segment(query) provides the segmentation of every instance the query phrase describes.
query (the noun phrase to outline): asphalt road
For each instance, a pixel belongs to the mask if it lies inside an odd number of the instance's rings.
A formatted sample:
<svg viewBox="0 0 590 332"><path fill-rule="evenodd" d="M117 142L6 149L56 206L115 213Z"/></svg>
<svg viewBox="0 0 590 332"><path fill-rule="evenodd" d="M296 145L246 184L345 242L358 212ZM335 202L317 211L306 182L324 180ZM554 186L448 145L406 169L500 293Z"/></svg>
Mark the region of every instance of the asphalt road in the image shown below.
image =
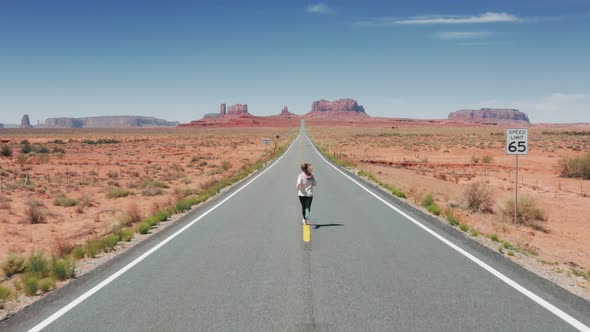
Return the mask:
<svg viewBox="0 0 590 332"><path fill-rule="evenodd" d="M518 267L499 255L463 237L451 229L363 183L374 195L353 182L324 161L302 132L284 156L251 183L239 186L189 215L186 219L114 261L61 289L38 303L0 324L0 331L26 331L44 322L47 331L398 331L567 331L586 330L590 324L590 303L572 295ZM303 243L300 209L295 190L295 183L301 158L313 163L318 184L312 207L312 234L310 244ZM569 318L562 318L535 301L391 208L373 195L393 206L401 208L411 217L504 276L565 313ZM156 250L144 253L183 227L183 231ZM94 293L81 301L73 302L92 288ZM105 280L127 266L125 272ZM46 320L62 308L60 316Z"/></svg>

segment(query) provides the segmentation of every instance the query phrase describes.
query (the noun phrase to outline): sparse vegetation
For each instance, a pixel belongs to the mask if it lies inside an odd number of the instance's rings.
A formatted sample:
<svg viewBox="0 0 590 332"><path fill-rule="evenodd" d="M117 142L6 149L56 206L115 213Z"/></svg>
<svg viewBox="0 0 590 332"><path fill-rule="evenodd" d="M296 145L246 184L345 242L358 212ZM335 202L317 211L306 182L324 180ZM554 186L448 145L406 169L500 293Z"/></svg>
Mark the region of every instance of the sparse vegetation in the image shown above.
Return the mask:
<svg viewBox="0 0 590 332"><path fill-rule="evenodd" d="M465 224L460 224L459 227L461 231L466 232L469 230L469 226Z"/></svg>
<svg viewBox="0 0 590 332"><path fill-rule="evenodd" d="M10 278L12 276L21 273L25 270L25 261L22 257L15 253L10 252L7 259L2 265L2 269L6 277Z"/></svg>
<svg viewBox="0 0 590 332"><path fill-rule="evenodd" d="M77 206L78 205L80 201L76 199L68 198L65 194L61 193L59 197L54 200L54 205L57 206L66 207L70 207Z"/></svg>
<svg viewBox="0 0 590 332"><path fill-rule="evenodd" d="M85 139L87 140L83 140L82 143L91 145L108 144L116 144L120 143L120 141L113 139L103 139L93 140Z"/></svg>
<svg viewBox="0 0 590 332"><path fill-rule="evenodd" d="M42 203L36 200L29 200L26 204L25 210L25 214L27 221L31 224L37 224L45 222L47 214L47 211L43 207Z"/></svg>
<svg viewBox="0 0 590 332"><path fill-rule="evenodd" d="M133 195L133 191L123 188L113 188L115 189L111 189L107 194L107 198L112 199L120 198L125 197L129 197L127 196Z"/></svg>
<svg viewBox="0 0 590 332"><path fill-rule="evenodd" d="M72 257L77 260L83 259L85 256L86 252L84 247L80 245L77 246L72 249Z"/></svg>
<svg viewBox="0 0 590 332"><path fill-rule="evenodd" d="M497 234L490 234L489 237L492 241L497 242L501 241L500 240Z"/></svg>
<svg viewBox="0 0 590 332"><path fill-rule="evenodd" d="M474 237L478 237L480 235L479 231L473 228L472 227L469 231L471 236Z"/></svg>
<svg viewBox="0 0 590 332"><path fill-rule="evenodd" d="M474 182L468 185L463 194L467 204L468 209L477 212L491 213L493 212L492 208L494 203L491 189L489 187L486 183L482 181L477 181L479 182Z"/></svg>
<svg viewBox="0 0 590 332"><path fill-rule="evenodd" d="M3 309L5 304L8 300L11 295L11 293L10 289L2 286L0 286L0 309Z"/></svg>
<svg viewBox="0 0 590 332"><path fill-rule="evenodd" d="M12 148L8 145L7 144L3 144L0 149L0 155L4 156L5 157L12 157L13 153L13 152Z"/></svg>
<svg viewBox="0 0 590 332"><path fill-rule="evenodd" d="M545 227L540 222L547 221L547 215L542 209L538 207L536 201L530 196L524 195L520 197L519 196L517 214L517 223L529 226L540 231L547 231ZM514 220L514 199L512 198L505 203L503 213L507 220Z"/></svg>
<svg viewBox="0 0 590 332"><path fill-rule="evenodd" d="M584 156L572 158L565 158L560 160L558 164L558 168L561 176L569 178L580 178L590 180L590 153Z"/></svg>
<svg viewBox="0 0 590 332"><path fill-rule="evenodd" d="M56 280L52 277L46 277L48 278L41 279L38 283L38 287L41 292L46 293L51 290L56 288Z"/></svg>
<svg viewBox="0 0 590 332"><path fill-rule="evenodd" d="M423 197L422 202L422 206L426 208L429 212L437 216L441 215L441 208L436 204L432 195L431 194L427 194Z"/></svg>
<svg viewBox="0 0 590 332"><path fill-rule="evenodd" d="M22 280L24 291L27 296L34 296L37 294L38 288L38 277L32 274L27 274L23 275Z"/></svg>

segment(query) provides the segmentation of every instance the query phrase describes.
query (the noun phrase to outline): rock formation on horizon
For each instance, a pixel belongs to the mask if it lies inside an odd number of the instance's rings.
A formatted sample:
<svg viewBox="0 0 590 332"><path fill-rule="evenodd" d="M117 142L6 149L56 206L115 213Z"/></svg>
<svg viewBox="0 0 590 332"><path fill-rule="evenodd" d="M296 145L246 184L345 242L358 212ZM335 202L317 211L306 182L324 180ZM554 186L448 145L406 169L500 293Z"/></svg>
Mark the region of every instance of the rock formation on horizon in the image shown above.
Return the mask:
<svg viewBox="0 0 590 332"><path fill-rule="evenodd" d="M496 124L525 123L530 124L527 114L515 109L502 109L482 108L478 110L470 110L468 109L456 111L449 114L448 119L453 121Z"/></svg>
<svg viewBox="0 0 590 332"><path fill-rule="evenodd" d="M3 123L0 123L0 129L5 128Z"/></svg>
<svg viewBox="0 0 590 332"><path fill-rule="evenodd" d="M345 99L341 99L331 102L333 101L322 100L312 102L312 110L305 116L335 117L333 118L356 116L368 116L365 112L364 107L359 105L354 99L347 98Z"/></svg>
<svg viewBox="0 0 590 332"><path fill-rule="evenodd" d="M28 114L26 114L22 116L20 128L33 128L33 127L30 122L30 119Z"/></svg>
<svg viewBox="0 0 590 332"><path fill-rule="evenodd" d="M234 104L236 105L232 105L227 112L227 115L238 115L249 114L248 111L248 105L246 104Z"/></svg>
<svg viewBox="0 0 590 332"><path fill-rule="evenodd" d="M288 117L292 116L296 116L296 114L292 113L289 111L287 106L285 105L281 111L281 114L280 112L279 116Z"/></svg>
<svg viewBox="0 0 590 332"><path fill-rule="evenodd" d="M155 118L154 117L132 116L100 116L96 117L70 118L49 118L45 120L44 124L38 127L49 128L128 128L151 127L173 127L178 126L179 122L173 122Z"/></svg>

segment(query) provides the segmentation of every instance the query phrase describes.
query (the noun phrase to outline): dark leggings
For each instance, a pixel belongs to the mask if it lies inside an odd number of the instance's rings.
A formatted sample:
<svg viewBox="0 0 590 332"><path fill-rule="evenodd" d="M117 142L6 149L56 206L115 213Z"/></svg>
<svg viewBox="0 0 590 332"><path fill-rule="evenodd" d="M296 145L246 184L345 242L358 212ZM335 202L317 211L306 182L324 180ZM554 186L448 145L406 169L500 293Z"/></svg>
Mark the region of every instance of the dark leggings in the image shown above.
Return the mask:
<svg viewBox="0 0 590 332"><path fill-rule="evenodd" d="M314 197L299 196L299 198L302 208L302 214L304 219L307 219L309 216L310 215L306 216L306 210L308 210L308 214L311 210L311 206L313 198Z"/></svg>

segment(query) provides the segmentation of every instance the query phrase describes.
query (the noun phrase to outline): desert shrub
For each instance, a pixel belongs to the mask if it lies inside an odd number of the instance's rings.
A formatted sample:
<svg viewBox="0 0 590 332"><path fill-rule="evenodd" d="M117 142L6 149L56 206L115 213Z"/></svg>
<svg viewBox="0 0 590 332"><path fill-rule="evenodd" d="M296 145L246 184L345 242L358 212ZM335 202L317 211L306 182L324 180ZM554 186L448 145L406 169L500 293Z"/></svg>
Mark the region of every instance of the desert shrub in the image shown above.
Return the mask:
<svg viewBox="0 0 590 332"><path fill-rule="evenodd" d="M17 162L22 166L23 165L27 162L28 158L28 155L24 154L20 154L15 158L17 158Z"/></svg>
<svg viewBox="0 0 590 332"><path fill-rule="evenodd" d="M131 223L137 223L142 221L143 217L142 211L136 203L131 203L127 208L127 215L129 218Z"/></svg>
<svg viewBox="0 0 590 332"><path fill-rule="evenodd" d="M59 197L55 199L53 203L55 206L68 207L76 206L78 205L80 201L76 199L68 198L65 194L61 193Z"/></svg>
<svg viewBox="0 0 590 332"><path fill-rule="evenodd" d="M107 194L107 198L112 199L120 198L124 197L128 197L129 195L133 195L133 192L127 189L121 188L113 188L115 189L111 189Z"/></svg>
<svg viewBox="0 0 590 332"><path fill-rule="evenodd" d="M41 279L38 283L38 287L41 292L45 293L52 289L55 289L56 285L56 280L52 277L46 277L48 278Z"/></svg>
<svg viewBox="0 0 590 332"><path fill-rule="evenodd" d="M154 215L155 218L159 221L166 221L169 217L170 215L166 210L160 209Z"/></svg>
<svg viewBox="0 0 590 332"><path fill-rule="evenodd" d="M99 251L103 249L103 243L99 238L94 238L92 239L87 240L86 247L86 252L89 257L93 258L97 255Z"/></svg>
<svg viewBox="0 0 590 332"><path fill-rule="evenodd" d="M42 252L36 251L37 252L32 252L28 259L26 263L26 271L33 274L37 274L43 277L47 277L49 275L50 269L49 271L50 266L49 262Z"/></svg>
<svg viewBox="0 0 590 332"><path fill-rule="evenodd" d="M441 215L441 208L436 204L432 195L431 194L427 194L423 197L422 202L422 206L426 208L429 212L437 216Z"/></svg>
<svg viewBox="0 0 590 332"><path fill-rule="evenodd" d="M427 207L426 208L429 212L437 216L439 216L441 213L441 208L436 204L434 204Z"/></svg>
<svg viewBox="0 0 590 332"><path fill-rule="evenodd" d="M565 158L559 161L558 166L561 177L590 179L590 153L585 156L572 158Z"/></svg>
<svg viewBox="0 0 590 332"><path fill-rule="evenodd" d="M43 223L46 219L47 212L43 209L42 205L39 201L35 200L30 200L26 203L25 210L25 215L28 222L32 224L36 224Z"/></svg>
<svg viewBox="0 0 590 332"><path fill-rule="evenodd" d="M478 234L480 234L478 230L472 228L468 231L470 231L470 235L473 237L476 237L480 235Z"/></svg>
<svg viewBox="0 0 590 332"><path fill-rule="evenodd" d="M547 231L539 222L547 221L547 215L539 206L538 208L536 201L530 196L524 195L519 197L517 211L517 223L529 226L541 231ZM508 220L513 220L514 216L514 204L515 206L514 197L505 202L503 213Z"/></svg>
<svg viewBox="0 0 590 332"><path fill-rule="evenodd" d="M168 184L158 181L157 181L150 179L146 179L148 180L144 180L141 186L143 187L141 188L148 188L152 187L153 188L161 188L166 189L170 187Z"/></svg>
<svg viewBox="0 0 590 332"><path fill-rule="evenodd" d="M490 234L489 237L492 241L497 242L501 241L500 240L497 234Z"/></svg>
<svg viewBox="0 0 590 332"><path fill-rule="evenodd" d="M230 168L231 170L231 163L229 161L225 160L221 162L221 168L225 171L229 170Z"/></svg>
<svg viewBox="0 0 590 332"><path fill-rule="evenodd" d="M42 154L46 154L50 153L50 150L45 146L40 146L37 150L37 152Z"/></svg>
<svg viewBox="0 0 590 332"><path fill-rule="evenodd" d="M119 235L122 241L124 241L128 242L132 239L134 234L133 230L129 229L122 229L119 233Z"/></svg>
<svg viewBox="0 0 590 332"><path fill-rule="evenodd" d="M0 149L0 154L5 157L10 157L13 155L13 151L11 147L9 145L5 144L4 143Z"/></svg>
<svg viewBox="0 0 590 332"><path fill-rule="evenodd" d="M493 159L494 160L492 156L490 155L485 155L483 156L482 157L482 162L485 163L490 164L488 163L493 163Z"/></svg>
<svg viewBox="0 0 590 332"><path fill-rule="evenodd" d="M471 210L475 212L480 212L489 213L493 212L492 208L494 203L493 198L492 191L486 183L482 181L478 181L468 185L463 194L464 197L467 203L467 207Z"/></svg>
<svg viewBox="0 0 590 332"><path fill-rule="evenodd" d="M51 275L56 279L61 281L75 277L75 266L73 262L69 259L61 259L54 257L52 261L51 271Z"/></svg>
<svg viewBox="0 0 590 332"><path fill-rule="evenodd" d="M120 239L119 235L115 234L107 236L102 240L103 242L103 246L105 251L109 252L114 250L114 248Z"/></svg>
<svg viewBox="0 0 590 332"><path fill-rule="evenodd" d="M32 152L32 147L29 141L23 141L21 149L21 153L26 154Z"/></svg>
<svg viewBox="0 0 590 332"><path fill-rule="evenodd" d="M469 230L469 226L465 224L460 224L459 227L460 230L464 232L467 232Z"/></svg>
<svg viewBox="0 0 590 332"><path fill-rule="evenodd" d="M190 210L192 206L190 200L186 199L182 199L175 204L175 208L177 212L184 212Z"/></svg>
<svg viewBox="0 0 590 332"><path fill-rule="evenodd" d="M26 266L24 258L23 258L17 254L13 253L9 253L6 261L2 265L2 269L6 277L9 278L14 275L20 273L24 271Z"/></svg>
<svg viewBox="0 0 590 332"><path fill-rule="evenodd" d="M11 293L10 289L2 286L0 286L0 309L2 309L3 308L5 303L7 302L9 297L10 297Z"/></svg>
<svg viewBox="0 0 590 332"><path fill-rule="evenodd" d="M157 196L162 195L164 194L164 190L160 188L154 187L149 187L143 190L142 191L142 195L145 196L149 197L152 196Z"/></svg>
<svg viewBox="0 0 590 332"><path fill-rule="evenodd" d="M86 251L84 247L80 245L77 246L72 249L72 257L77 260L83 259L85 257Z"/></svg>
<svg viewBox="0 0 590 332"><path fill-rule="evenodd" d="M63 148L59 147L55 147L52 149L52 153L59 154L65 154L65 150Z"/></svg>
<svg viewBox="0 0 590 332"><path fill-rule="evenodd" d="M28 296L34 296L37 294L38 288L38 276L37 276L33 274L27 274L22 277L22 282L25 294Z"/></svg>
<svg viewBox="0 0 590 332"><path fill-rule="evenodd" d="M460 220L459 219L456 215L453 209L449 208L447 208L444 213L449 225L454 226L456 226L460 224Z"/></svg>
<svg viewBox="0 0 590 332"><path fill-rule="evenodd" d="M144 223L139 224L137 228L138 233L143 234L147 234L151 228L151 225L147 223L143 222Z"/></svg>
<svg viewBox="0 0 590 332"><path fill-rule="evenodd" d="M427 194L423 197L422 201L422 205L423 207L427 207L433 204L434 204L434 199L432 195L431 194Z"/></svg>
<svg viewBox="0 0 590 332"><path fill-rule="evenodd" d="M106 144L116 144L120 143L120 141L113 139L103 139L93 140L85 139L87 140L83 140L82 143L91 145Z"/></svg>

